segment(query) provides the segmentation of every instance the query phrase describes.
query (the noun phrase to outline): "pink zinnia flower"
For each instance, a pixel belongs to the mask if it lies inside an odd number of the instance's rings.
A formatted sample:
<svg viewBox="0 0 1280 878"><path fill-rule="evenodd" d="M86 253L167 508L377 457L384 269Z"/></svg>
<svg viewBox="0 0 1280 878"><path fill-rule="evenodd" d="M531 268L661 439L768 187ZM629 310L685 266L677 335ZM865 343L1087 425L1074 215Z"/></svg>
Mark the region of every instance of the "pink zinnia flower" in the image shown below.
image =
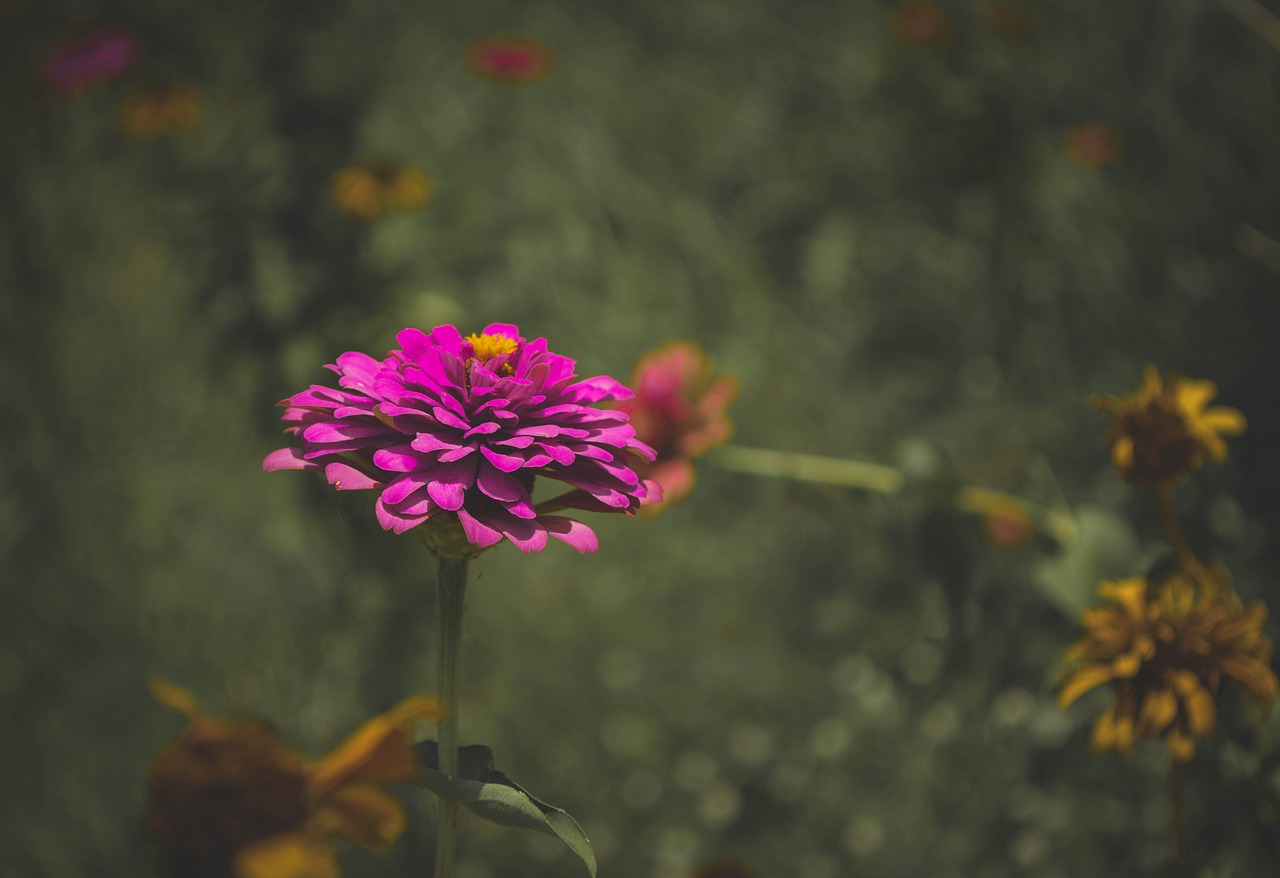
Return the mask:
<svg viewBox="0 0 1280 878"><path fill-rule="evenodd" d="M727 441L732 433L732 424L725 411L738 392L738 382L730 376L712 376L711 361L698 345L690 341L673 341L644 355L638 363L631 383L635 390L635 397L618 405L618 409L627 413L641 440L656 449L656 459L645 474L661 485L665 503L685 498L693 488L695 476L692 460L706 451Z"/></svg>
<svg viewBox="0 0 1280 878"><path fill-rule="evenodd" d="M631 391L607 375L577 381L573 359L550 352L544 337L526 341L515 325L495 323L465 339L453 325L437 326L429 334L409 327L396 335L400 346L381 361L357 352L344 353L329 368L338 373L340 389L316 385L283 401L286 431L301 443L267 455L262 468L323 470L329 482L340 490L378 489L376 516L384 528L401 534L430 520L445 527L460 525L466 541L475 551L508 539L524 552L542 551L550 535L583 552L597 551L595 532L579 521L545 513L567 508L632 514L641 504L662 499L659 487L638 477L633 464L655 457L621 411L592 408L595 402L629 399ZM530 497L536 476L563 482L572 490L536 506Z"/></svg>
<svg viewBox="0 0 1280 878"><path fill-rule="evenodd" d="M52 53L41 67L41 76L55 91L68 92L120 76L136 64L141 54L141 48L136 36L114 25L103 25L83 38L65 45Z"/></svg>

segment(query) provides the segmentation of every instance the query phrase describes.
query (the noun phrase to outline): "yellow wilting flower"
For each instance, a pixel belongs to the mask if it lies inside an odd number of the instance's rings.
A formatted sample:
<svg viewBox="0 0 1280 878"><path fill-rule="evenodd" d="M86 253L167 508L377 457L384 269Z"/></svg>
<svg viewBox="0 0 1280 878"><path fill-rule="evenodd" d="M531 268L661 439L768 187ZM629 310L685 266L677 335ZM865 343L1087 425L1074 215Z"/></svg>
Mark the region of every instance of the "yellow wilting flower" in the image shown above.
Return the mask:
<svg viewBox="0 0 1280 878"><path fill-rule="evenodd" d="M147 779L146 832L159 845L161 873L170 878L337 878L333 845L336 840L350 841L373 849L386 849L403 831L406 819L399 804L375 785L407 780L420 770L410 748L408 726L413 718L436 720L442 711L435 699L417 696L366 722L328 756L310 764L264 723L250 719L226 719L207 714L189 693L160 680L151 684L158 701L187 715L188 723L181 735L154 758Z"/></svg>
<svg viewBox="0 0 1280 878"><path fill-rule="evenodd" d="M1114 416L1107 438L1113 463L1128 481L1157 485L1179 481L1201 464L1205 453L1218 462L1227 459L1227 448L1222 436L1241 434L1247 425L1243 414L1236 409L1222 406L1206 407L1218 390L1212 381L1190 379L1171 373L1162 379L1155 365L1145 367L1142 386L1135 392L1122 397L1098 396L1094 398L1094 407Z"/></svg>
<svg viewBox="0 0 1280 878"><path fill-rule="evenodd" d="M1226 589L1197 590L1185 576L1175 575L1157 587L1140 578L1100 584L1099 592L1109 603L1084 612L1085 635L1064 656L1070 666L1059 693L1059 706L1065 708L1084 693L1110 682L1116 699L1095 725L1091 744L1096 751L1114 750L1128 756L1137 737L1166 737L1171 756L1180 762L1193 757L1196 739L1205 739L1216 727L1216 701L1223 676L1235 680L1270 708L1280 686L1269 665L1272 645L1261 629L1268 610L1259 600L1246 609Z"/></svg>
<svg viewBox="0 0 1280 878"><path fill-rule="evenodd" d="M370 159L349 165L338 172L333 179L331 192L334 202L345 212L361 220L368 221L389 212L411 212L420 208L427 202L432 190L431 180L418 168L385 159Z"/></svg>

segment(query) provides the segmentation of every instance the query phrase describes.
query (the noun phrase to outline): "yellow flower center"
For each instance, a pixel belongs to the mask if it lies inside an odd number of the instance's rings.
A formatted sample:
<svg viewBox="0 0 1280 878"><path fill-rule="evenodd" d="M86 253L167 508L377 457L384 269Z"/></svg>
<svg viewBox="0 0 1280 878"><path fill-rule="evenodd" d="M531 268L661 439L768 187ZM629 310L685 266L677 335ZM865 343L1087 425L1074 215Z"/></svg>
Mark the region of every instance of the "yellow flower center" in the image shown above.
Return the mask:
<svg viewBox="0 0 1280 878"><path fill-rule="evenodd" d="M483 363L495 357L515 352L518 346L518 340L499 334L473 334L466 338L472 344L474 358Z"/></svg>

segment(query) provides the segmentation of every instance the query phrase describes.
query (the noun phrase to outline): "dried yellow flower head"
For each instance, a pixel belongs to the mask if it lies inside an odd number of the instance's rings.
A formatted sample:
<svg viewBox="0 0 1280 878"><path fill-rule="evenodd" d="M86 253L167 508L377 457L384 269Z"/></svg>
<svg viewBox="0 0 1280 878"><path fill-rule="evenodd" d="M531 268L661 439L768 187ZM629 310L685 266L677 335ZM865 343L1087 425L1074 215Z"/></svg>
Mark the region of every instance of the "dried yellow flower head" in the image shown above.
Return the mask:
<svg viewBox="0 0 1280 878"><path fill-rule="evenodd" d="M253 719L225 719L205 713L189 693L158 680L152 686L159 701L186 714L189 722L179 737L155 757L147 778L146 834L158 844L161 874L170 878L337 878L333 842L340 839L375 849L387 848L403 831L405 819L399 804L373 784L407 780L417 773L418 765L409 747L407 724L414 718L437 719L441 710L433 699L416 697L365 723L331 754L311 765L266 725Z"/></svg>
<svg viewBox="0 0 1280 878"><path fill-rule="evenodd" d="M1244 414L1233 408L1218 406L1205 408L1216 393L1216 386L1212 381L1190 379L1171 373L1162 379L1156 367L1147 365L1142 385L1136 392L1121 397L1099 396L1094 398L1094 407L1113 415L1113 421L1107 437L1113 463L1128 481L1154 485L1180 481L1200 464L1206 454L1218 462L1227 459L1227 448L1222 436L1242 434L1246 425Z"/></svg>
<svg viewBox="0 0 1280 878"><path fill-rule="evenodd" d="M227 721L212 717L198 717L191 722L180 737L154 758L148 778L147 834L159 843L163 875L231 876L235 857L241 849L268 838L301 829L307 818L305 765L301 757L268 728L257 721Z"/></svg>
<svg viewBox="0 0 1280 878"><path fill-rule="evenodd" d="M1064 656L1070 667L1058 695L1063 709L1084 693L1110 682L1116 699L1096 724L1091 742L1096 751L1114 750L1128 757L1138 737L1165 737L1173 759L1187 761L1194 755L1195 739L1205 739L1216 727L1216 701L1223 676L1235 680L1268 706L1275 700L1280 684L1269 666L1272 644L1261 632L1267 609L1260 601L1245 609L1227 589L1197 590L1187 578L1178 574L1155 587L1142 578L1102 583L1098 591L1109 602L1084 613L1085 634Z"/></svg>

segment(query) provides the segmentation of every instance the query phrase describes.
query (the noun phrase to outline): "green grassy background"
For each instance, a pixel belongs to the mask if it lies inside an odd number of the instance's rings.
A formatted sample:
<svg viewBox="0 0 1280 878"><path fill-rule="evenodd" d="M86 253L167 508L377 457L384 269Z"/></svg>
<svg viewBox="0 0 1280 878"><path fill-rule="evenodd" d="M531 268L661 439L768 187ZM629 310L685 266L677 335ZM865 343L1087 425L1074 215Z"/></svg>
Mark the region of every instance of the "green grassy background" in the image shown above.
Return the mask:
<svg viewBox="0 0 1280 878"><path fill-rule="evenodd" d="M309 473L262 474L261 456L281 444L276 401L331 374L320 368L345 350L386 351L400 327L513 321L593 373L627 376L638 355L673 337L697 339L743 387L733 412L742 445L880 461L906 469L909 488L895 497L736 474L705 459L693 497L652 520L595 520L602 551L584 558L557 544L528 558L505 546L473 564L464 656L463 740L492 744L506 773L580 819L608 877L678 878L712 857L738 856L765 877L1157 875L1169 854L1167 762L1156 744L1127 761L1090 756L1085 743L1102 695L1060 713L1050 687L1097 577L1138 575L1163 548L1150 506L1110 472L1090 394L1135 388L1145 361L1213 380L1251 422L1226 465L1207 468L1180 494L1196 546L1229 564L1246 599L1276 596L1280 426L1276 403L1280 197L1280 53L1214 3L1027 2L1035 30L1023 39L993 35L978 0L942 1L953 35L941 49L917 50L894 36L889 2L516 2L36 3L0 4L0 350L7 376L0 391L0 876L149 875L140 817L147 760L182 724L147 695L148 673L190 688L213 710L262 716L317 756L368 715L432 685L433 564L417 543L381 532L364 496L339 496ZM1191 766L1190 847L1214 877L1271 875L1280 863L1277 729L1228 699L1224 727ZM1078 544L997 552L939 499L958 481L1070 504L1083 528ZM140 35L147 54L132 75L69 100L48 96L35 71L72 26L117 21ZM329 201L330 175L365 155L390 155L424 168L436 189L422 212L358 224ZM128 82L143 76L193 81L207 97L203 126L184 138L135 145L117 131L115 109ZM586 874L555 842L464 820L458 878ZM553 45L560 65L546 81L514 89L471 77L462 60L472 38L510 29ZM415 826L392 854L345 854L349 875L426 875L433 841L425 798L408 794ZM1066 133L1092 119L1113 125L1124 141L1118 162L1092 171L1070 161Z"/></svg>

